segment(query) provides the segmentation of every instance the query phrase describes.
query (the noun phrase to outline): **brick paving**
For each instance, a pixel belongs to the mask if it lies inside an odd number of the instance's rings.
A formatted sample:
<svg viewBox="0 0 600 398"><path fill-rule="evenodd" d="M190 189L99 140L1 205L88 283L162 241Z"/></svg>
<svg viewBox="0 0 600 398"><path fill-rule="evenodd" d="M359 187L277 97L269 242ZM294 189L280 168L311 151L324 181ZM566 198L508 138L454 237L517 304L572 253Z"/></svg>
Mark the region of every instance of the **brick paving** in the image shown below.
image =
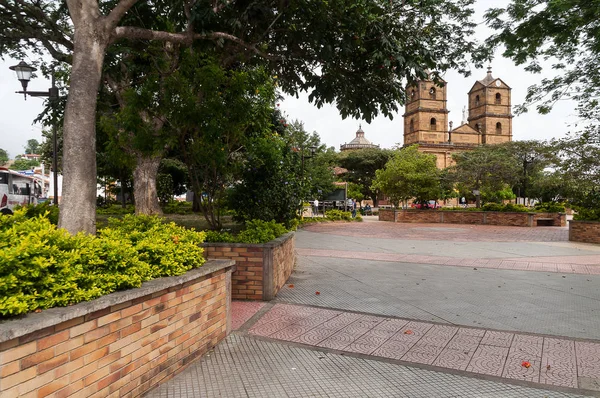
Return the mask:
<svg viewBox="0 0 600 398"><path fill-rule="evenodd" d="M464 267L471 267L475 266L481 268L504 269L534 271L573 274L600 275L600 256L564 256L560 257L532 258L490 259L483 258L479 259L450 257L444 256L400 254L338 250L296 248L296 254L303 256L329 257L400 262L422 264L431 264Z"/></svg>
<svg viewBox="0 0 600 398"><path fill-rule="evenodd" d="M277 304L250 328L249 333L253 335L357 354L370 355L413 363L530 382L563 387L580 388L579 378L585 378L586 386L596 383L600 387L600 342L541 336L436 324L411 320L368 315L311 307L283 304ZM525 362L531 366L523 366Z"/></svg>
<svg viewBox="0 0 600 398"><path fill-rule="evenodd" d="M474 398L483 397L514 398L575 398L584 396L565 392L544 390L528 386L516 385L417 368L389 362L336 354L326 350L308 349L274 341L264 341L234 333L208 354L175 377L147 394L146 398L197 398L202 397L249 398L271 398L312 397L335 398L359 397L428 398Z"/></svg>
<svg viewBox="0 0 600 398"><path fill-rule="evenodd" d="M358 237L394 239L425 240L437 240L471 242L475 240L483 242L520 242L524 241L539 242L568 242L568 227L514 227L479 225L447 224L416 224L381 222L365 222L363 223L322 223L304 226L305 230L312 232Z"/></svg>

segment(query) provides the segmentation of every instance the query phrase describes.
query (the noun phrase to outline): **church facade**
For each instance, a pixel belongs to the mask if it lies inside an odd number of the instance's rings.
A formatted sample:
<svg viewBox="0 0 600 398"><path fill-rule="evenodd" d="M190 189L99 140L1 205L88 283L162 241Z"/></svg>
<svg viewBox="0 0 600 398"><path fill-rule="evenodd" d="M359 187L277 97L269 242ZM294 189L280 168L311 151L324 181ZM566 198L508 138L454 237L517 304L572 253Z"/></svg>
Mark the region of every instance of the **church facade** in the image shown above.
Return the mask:
<svg viewBox="0 0 600 398"><path fill-rule="evenodd" d="M468 112L464 110L461 124L453 129L453 123L449 122L447 104L447 84L443 81L441 87L431 80L421 80L406 87L408 96L404 116L404 146L418 144L420 152L435 154L438 168L445 168L453 165L452 154L458 152L471 149L479 145L488 144L497 144L512 141L511 89L503 80L493 77L489 67L485 78L476 82L468 93Z"/></svg>

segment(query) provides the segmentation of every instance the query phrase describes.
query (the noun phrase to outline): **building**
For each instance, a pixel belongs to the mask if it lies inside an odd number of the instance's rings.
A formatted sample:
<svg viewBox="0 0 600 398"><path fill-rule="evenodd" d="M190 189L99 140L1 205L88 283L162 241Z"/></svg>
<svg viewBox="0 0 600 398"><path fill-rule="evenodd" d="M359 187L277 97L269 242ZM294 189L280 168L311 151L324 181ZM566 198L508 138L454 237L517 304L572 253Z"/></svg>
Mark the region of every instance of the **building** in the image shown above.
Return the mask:
<svg viewBox="0 0 600 398"><path fill-rule="evenodd" d="M439 86L431 80L423 80L412 84L407 87L408 98L404 115L404 146L418 144L420 151L436 155L438 168L445 168L453 165L452 154L461 151L468 150L483 144L495 144L512 141L511 88L501 79L492 77L491 67L485 78L476 82L468 93L468 114L464 108L461 125L453 129L453 123L448 121L447 98L447 84L443 80Z"/></svg>
<svg viewBox="0 0 600 398"><path fill-rule="evenodd" d="M340 150L343 151L362 149L374 148L378 149L380 145L376 145L372 143L363 136L366 135L359 124L359 128L356 133L356 137L350 142L345 144L340 145Z"/></svg>

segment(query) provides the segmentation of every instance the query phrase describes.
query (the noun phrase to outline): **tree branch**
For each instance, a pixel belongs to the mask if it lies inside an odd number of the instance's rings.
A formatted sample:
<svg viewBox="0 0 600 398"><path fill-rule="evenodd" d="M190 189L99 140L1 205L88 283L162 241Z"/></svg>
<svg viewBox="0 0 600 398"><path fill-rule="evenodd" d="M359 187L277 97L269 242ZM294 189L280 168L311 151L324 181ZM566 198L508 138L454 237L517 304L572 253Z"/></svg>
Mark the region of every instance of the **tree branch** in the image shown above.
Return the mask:
<svg viewBox="0 0 600 398"><path fill-rule="evenodd" d="M118 23L129 10L138 0L120 0L118 3L109 14L106 18L106 21L108 25L108 29L110 30L117 26Z"/></svg>
<svg viewBox="0 0 600 398"><path fill-rule="evenodd" d="M135 27L119 26L114 29L113 35L113 39L151 40L168 41L175 43L187 43L191 37L186 33L174 33L162 31L157 31ZM233 35L222 32L212 32L205 34L195 34L191 35L194 40L228 40L266 59L273 60L281 59L281 57L266 53L256 48L256 45L248 43Z"/></svg>

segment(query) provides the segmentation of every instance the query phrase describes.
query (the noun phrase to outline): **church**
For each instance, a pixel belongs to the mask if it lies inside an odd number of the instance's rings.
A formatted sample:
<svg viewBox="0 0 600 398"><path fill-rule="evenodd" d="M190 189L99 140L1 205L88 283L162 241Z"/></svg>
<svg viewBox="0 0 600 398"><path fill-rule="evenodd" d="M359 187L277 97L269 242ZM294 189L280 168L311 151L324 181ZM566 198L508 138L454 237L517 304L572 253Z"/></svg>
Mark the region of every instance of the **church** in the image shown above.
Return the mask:
<svg viewBox="0 0 600 398"><path fill-rule="evenodd" d="M443 80L441 86L430 80L422 80L407 86L407 101L404 116L404 146L418 144L420 152L434 154L437 159L437 167L442 169L453 165L452 154L458 152L471 149L476 146L484 144L497 144L512 141L511 89L502 79L493 77L489 67L485 78L476 82L468 93L468 112L464 108L462 121L459 126L453 129L453 123L448 121L447 96L447 84Z"/></svg>

